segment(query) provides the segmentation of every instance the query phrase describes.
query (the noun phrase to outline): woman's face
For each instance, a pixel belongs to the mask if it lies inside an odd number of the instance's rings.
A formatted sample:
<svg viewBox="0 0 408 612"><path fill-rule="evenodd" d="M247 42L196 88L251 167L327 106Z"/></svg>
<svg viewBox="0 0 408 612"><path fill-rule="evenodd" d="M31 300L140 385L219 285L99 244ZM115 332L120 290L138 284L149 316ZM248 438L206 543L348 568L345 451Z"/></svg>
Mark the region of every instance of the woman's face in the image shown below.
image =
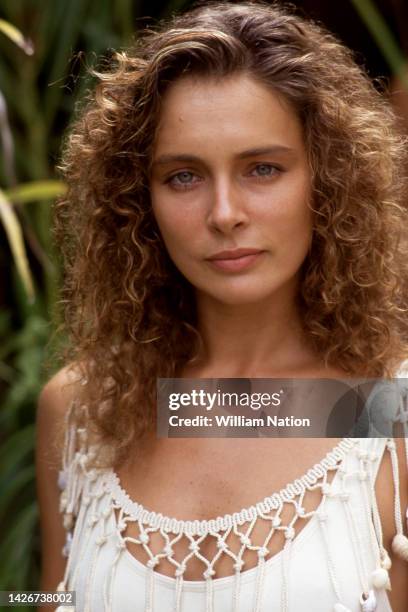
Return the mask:
<svg viewBox="0 0 408 612"><path fill-rule="evenodd" d="M300 123L294 111L269 89L247 76L241 75L220 80L186 77L176 82L165 94L153 154L150 186L153 211L171 259L180 271L196 289L197 296L204 295L228 304L247 304L266 299L281 291L294 291L297 287L299 269L306 256L311 241L310 174Z"/></svg>

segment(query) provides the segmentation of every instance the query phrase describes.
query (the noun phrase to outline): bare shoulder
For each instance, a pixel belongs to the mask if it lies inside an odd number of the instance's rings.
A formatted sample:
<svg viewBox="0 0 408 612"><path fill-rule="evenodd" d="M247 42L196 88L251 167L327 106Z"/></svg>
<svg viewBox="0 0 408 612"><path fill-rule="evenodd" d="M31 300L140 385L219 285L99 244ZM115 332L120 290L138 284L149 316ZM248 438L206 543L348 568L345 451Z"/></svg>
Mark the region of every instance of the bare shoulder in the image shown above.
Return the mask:
<svg viewBox="0 0 408 612"><path fill-rule="evenodd" d="M80 374L78 369L73 366L66 366L55 374L44 386L38 398L37 415L37 447L41 451L48 457L50 461L55 462L62 448L65 416L72 402L78 394L78 387L80 383Z"/></svg>
<svg viewBox="0 0 408 612"><path fill-rule="evenodd" d="M388 592L393 612L405 612L408 608L408 592L406 586L408 582L408 563L394 554L392 550L392 541L396 531L394 515L394 486L392 474L392 468L389 451L385 451L384 456L379 468L375 489L383 528L384 546L390 555L392 562L392 566L389 572L392 587L392 591ZM403 521L403 525L405 522L405 514L408 504L408 474L404 444L405 440L402 438L396 438L395 440L398 458L399 476L399 484Z"/></svg>
<svg viewBox="0 0 408 612"><path fill-rule="evenodd" d="M55 374L50 379L44 386L39 397L39 410L48 412L51 408L54 414L65 410L66 402L74 398L81 380L81 373L78 366L71 364L62 368ZM52 403L52 408L49 407Z"/></svg>

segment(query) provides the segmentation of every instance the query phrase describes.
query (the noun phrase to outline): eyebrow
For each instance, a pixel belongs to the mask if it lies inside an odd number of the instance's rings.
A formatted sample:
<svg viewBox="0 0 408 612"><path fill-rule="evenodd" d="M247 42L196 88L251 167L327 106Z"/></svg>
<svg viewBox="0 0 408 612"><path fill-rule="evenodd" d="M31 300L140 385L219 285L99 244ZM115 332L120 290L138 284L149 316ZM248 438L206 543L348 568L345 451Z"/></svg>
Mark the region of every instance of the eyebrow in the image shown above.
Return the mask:
<svg viewBox="0 0 408 612"><path fill-rule="evenodd" d="M295 149L282 145L272 145L270 146L260 147L249 149L242 151L235 156L236 159L244 159L261 155L270 154L291 154L295 153ZM175 162L203 162L203 160L197 156L189 154L167 154L159 156L156 160L153 161L152 166L164 165Z"/></svg>

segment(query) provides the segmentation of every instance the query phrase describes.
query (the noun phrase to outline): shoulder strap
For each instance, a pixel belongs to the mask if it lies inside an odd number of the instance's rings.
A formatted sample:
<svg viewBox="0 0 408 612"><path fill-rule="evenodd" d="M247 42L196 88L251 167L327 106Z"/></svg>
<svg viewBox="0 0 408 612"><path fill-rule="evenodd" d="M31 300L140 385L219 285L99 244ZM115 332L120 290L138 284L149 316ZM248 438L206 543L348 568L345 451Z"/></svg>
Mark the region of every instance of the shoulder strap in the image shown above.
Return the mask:
<svg viewBox="0 0 408 612"><path fill-rule="evenodd" d="M83 423L86 410L86 406L80 406L75 399L71 404L67 412L65 422L65 431L62 461L62 468L59 473L58 483L61 490L60 503L60 511L63 515L64 526L69 532L72 528L74 523L74 519L78 512L79 508L79 501L85 478L86 467L88 460L88 446L87 431L85 427L78 427L78 423Z"/></svg>
<svg viewBox="0 0 408 612"><path fill-rule="evenodd" d="M399 465L395 438L386 438L381 441L390 455L392 470L392 474L394 489L394 511L395 533L392 543L392 548L393 552L404 560L408 562L408 539L404 532L404 526L403 524L400 491L400 482ZM394 423L401 423L403 430L403 436L405 452L405 469L408 469L408 379L408 360L401 365L396 375L399 380L394 383L395 396L397 399L395 408L388 417L392 416ZM408 509L405 509L405 515L408 519ZM377 473L379 463L376 466Z"/></svg>
<svg viewBox="0 0 408 612"><path fill-rule="evenodd" d="M371 464L371 494L373 518L381 556L381 565L384 570L388 570L391 565L390 557L383 545L383 537L381 523L374 488L379 466L386 450L390 455L394 493L394 511L395 533L392 543L392 551L404 560L408 562L408 539L404 532L401 503L400 490L401 485L396 440L392 437L388 437L383 433L384 437L370 438L365 439L363 443L366 452L376 458ZM385 382L375 386L367 401L369 411L374 409L379 416L384 418L384 422L388 422L389 431L388 435L392 435L393 424L400 422L403 428L406 465L408 469L408 379L407 360L396 374L396 378L401 379L391 383Z"/></svg>

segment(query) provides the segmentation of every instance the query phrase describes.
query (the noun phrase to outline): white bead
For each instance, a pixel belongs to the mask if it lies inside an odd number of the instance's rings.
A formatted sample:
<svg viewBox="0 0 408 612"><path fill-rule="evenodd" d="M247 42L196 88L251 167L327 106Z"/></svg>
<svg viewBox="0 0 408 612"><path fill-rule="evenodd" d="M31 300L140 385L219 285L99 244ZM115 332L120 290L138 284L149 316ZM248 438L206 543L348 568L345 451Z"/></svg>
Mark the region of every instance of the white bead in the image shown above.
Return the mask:
<svg viewBox="0 0 408 612"><path fill-rule="evenodd" d="M102 535L95 540L95 544L98 546L102 546L107 541L107 537L104 535Z"/></svg>
<svg viewBox="0 0 408 612"><path fill-rule="evenodd" d="M295 536L295 531L293 527L287 527L285 531L285 538L288 540L292 540Z"/></svg>
<svg viewBox="0 0 408 612"><path fill-rule="evenodd" d="M61 513L63 513L67 506L68 501L67 500L66 490L61 494L60 498L60 502L59 507Z"/></svg>
<svg viewBox="0 0 408 612"><path fill-rule="evenodd" d="M87 522L88 526L92 528L97 522L98 522L99 518L98 516L94 514L89 518Z"/></svg>
<svg viewBox="0 0 408 612"><path fill-rule="evenodd" d="M384 589L390 590L391 588L389 577L387 570L383 568L378 568L372 572L371 577L372 586L378 589Z"/></svg>
<svg viewBox="0 0 408 612"><path fill-rule="evenodd" d="M383 553L383 557L381 561L381 567L388 571L391 567L392 566L392 562L389 556L387 551L384 548Z"/></svg>
<svg viewBox="0 0 408 612"><path fill-rule="evenodd" d="M203 577L207 579L215 575L215 571L211 568L209 568L203 572Z"/></svg>
<svg viewBox="0 0 408 612"><path fill-rule="evenodd" d="M67 482L67 472L64 470L60 470L58 476L58 486L60 490L64 490L66 488Z"/></svg>
<svg viewBox="0 0 408 612"><path fill-rule="evenodd" d="M275 528L279 527L281 523L281 518L277 516L275 516L272 521L272 526Z"/></svg>
<svg viewBox="0 0 408 612"><path fill-rule="evenodd" d="M86 469L88 462L88 456L84 453L85 454L81 454L79 461L80 464L83 469Z"/></svg>
<svg viewBox="0 0 408 612"><path fill-rule="evenodd" d="M95 469L91 469L87 474L87 477L90 482L94 482L95 481L97 477L97 473L96 473Z"/></svg>
<svg viewBox="0 0 408 612"><path fill-rule="evenodd" d="M67 532L67 535L65 544L62 550L62 555L67 558L69 555L71 549L73 537L71 532Z"/></svg>
<svg viewBox="0 0 408 612"><path fill-rule="evenodd" d="M394 536L392 543L392 549L394 553L404 560L408 562L408 538L402 534L398 534Z"/></svg>
<svg viewBox="0 0 408 612"><path fill-rule="evenodd" d="M143 544L147 544L149 541L149 537L147 533L143 532L142 532L139 537L141 543Z"/></svg>
<svg viewBox="0 0 408 612"><path fill-rule="evenodd" d="M364 612L374 612L376 609L377 605L377 601L373 590L370 590L366 599L364 599L363 594L360 597L360 601L361 611Z"/></svg>
<svg viewBox="0 0 408 612"><path fill-rule="evenodd" d="M72 513L68 513L64 515L63 520L63 524L65 529L70 530L73 526L73 517Z"/></svg>

